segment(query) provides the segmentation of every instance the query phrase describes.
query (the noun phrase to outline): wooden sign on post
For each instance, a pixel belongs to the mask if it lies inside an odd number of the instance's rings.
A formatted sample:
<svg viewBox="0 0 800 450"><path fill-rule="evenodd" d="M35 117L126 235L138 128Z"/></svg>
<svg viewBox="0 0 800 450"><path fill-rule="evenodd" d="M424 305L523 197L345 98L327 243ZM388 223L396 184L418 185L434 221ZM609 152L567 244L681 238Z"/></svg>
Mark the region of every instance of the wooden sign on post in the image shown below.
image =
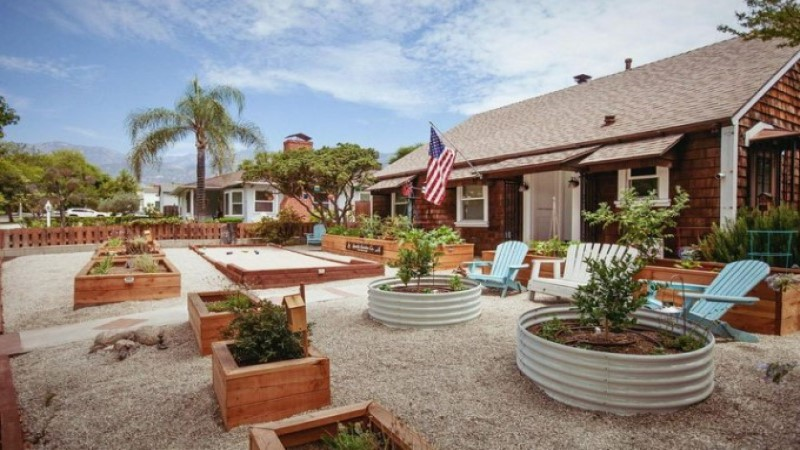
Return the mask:
<svg viewBox="0 0 800 450"><path fill-rule="evenodd" d="M304 285L301 284L300 290L300 294L296 294L283 297L282 305L285 309L287 317L287 328L292 332L301 332L303 335L303 344L305 356L308 356L308 329L306 313L306 306L304 298Z"/></svg>

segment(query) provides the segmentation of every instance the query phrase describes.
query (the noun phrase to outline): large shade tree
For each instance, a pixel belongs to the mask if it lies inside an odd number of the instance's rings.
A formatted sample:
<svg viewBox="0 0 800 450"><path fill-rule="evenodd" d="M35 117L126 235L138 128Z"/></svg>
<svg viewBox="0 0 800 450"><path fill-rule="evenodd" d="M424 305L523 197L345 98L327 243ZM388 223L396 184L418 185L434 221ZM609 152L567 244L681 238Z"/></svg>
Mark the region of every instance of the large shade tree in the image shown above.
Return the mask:
<svg viewBox="0 0 800 450"><path fill-rule="evenodd" d="M325 147L315 150L274 153L257 153L254 161L244 161L241 167L245 172L245 180L266 180L274 184L281 193L295 199L314 217L325 223L343 223L348 214L352 210L354 193L360 188L372 184L374 179L371 173L381 167L377 159L378 154L373 148L363 148L356 144L340 143L335 147Z"/></svg>
<svg viewBox="0 0 800 450"><path fill-rule="evenodd" d="M194 136L197 153L195 204L195 215L199 218L207 218L205 181L206 173L206 160L208 155L213 170L220 174L233 165L235 155L231 143L232 139L263 151L264 140L257 126L251 123L235 121L226 108L231 105L237 107L237 114L241 115L244 105L244 96L238 89L228 86L214 86L207 90L202 88L196 78L190 82L184 95L178 99L174 110L163 108L155 108L130 114L126 121L133 147L128 156L129 163L137 180L141 180L142 170L145 165L159 164L163 152L172 145L190 136Z"/></svg>
<svg viewBox="0 0 800 450"><path fill-rule="evenodd" d="M794 0L746 0L746 4L750 11L735 13L742 31L726 25L720 25L717 29L742 37L746 40L755 39L765 40L784 39L778 46L795 46L800 45L800 5Z"/></svg>

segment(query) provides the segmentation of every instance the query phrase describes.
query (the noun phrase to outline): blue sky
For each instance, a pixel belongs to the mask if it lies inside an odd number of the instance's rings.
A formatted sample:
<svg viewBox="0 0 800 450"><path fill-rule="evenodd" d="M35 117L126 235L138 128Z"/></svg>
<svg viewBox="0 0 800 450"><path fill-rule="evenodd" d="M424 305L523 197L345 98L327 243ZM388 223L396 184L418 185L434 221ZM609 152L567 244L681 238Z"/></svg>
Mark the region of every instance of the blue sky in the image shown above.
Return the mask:
<svg viewBox="0 0 800 450"><path fill-rule="evenodd" d="M428 140L428 120L447 131L470 115L573 85L572 76L583 72L598 77L623 70L626 56L639 65L729 38L715 29L719 23L735 24L734 10L744 10L744 0L624 0L460 1L438 0L363 1L133 0L0 0L0 92L21 117L19 124L6 128L6 139L26 143L61 141L127 151L131 146L123 124L129 112L150 107L171 107L195 74L203 84L229 84L244 91L247 103L242 118L260 126L271 150L279 149L285 136L301 131L313 137L317 147L350 141L389 154L401 146ZM192 151L192 140L179 144L173 152Z"/></svg>

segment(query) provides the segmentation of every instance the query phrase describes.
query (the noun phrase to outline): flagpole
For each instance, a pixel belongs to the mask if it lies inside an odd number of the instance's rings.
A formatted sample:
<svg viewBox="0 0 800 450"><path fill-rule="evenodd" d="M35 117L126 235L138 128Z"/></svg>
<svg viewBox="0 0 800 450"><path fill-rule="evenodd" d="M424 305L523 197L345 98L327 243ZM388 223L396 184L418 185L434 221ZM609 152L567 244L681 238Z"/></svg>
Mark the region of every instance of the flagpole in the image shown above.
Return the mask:
<svg viewBox="0 0 800 450"><path fill-rule="evenodd" d="M453 149L456 153L461 155L464 160L465 160L472 171L472 173L476 175L480 179L482 179L482 175L465 155L448 139L446 137L433 123L434 122L428 121L431 126L438 134L441 138L448 142Z"/></svg>

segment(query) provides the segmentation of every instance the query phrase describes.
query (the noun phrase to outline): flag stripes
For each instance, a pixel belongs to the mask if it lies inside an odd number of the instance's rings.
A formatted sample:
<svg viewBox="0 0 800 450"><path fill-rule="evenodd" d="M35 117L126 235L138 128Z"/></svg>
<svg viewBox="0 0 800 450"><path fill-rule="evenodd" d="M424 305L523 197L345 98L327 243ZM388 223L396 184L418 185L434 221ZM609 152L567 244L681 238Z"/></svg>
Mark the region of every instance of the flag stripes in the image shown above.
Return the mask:
<svg viewBox="0 0 800 450"><path fill-rule="evenodd" d="M441 205L445 197L447 181L450 175L455 159L455 152L451 149L444 146L435 130L431 127L431 139L429 147L429 152L430 158L428 164L426 180L426 188L424 196L426 200L437 205Z"/></svg>

